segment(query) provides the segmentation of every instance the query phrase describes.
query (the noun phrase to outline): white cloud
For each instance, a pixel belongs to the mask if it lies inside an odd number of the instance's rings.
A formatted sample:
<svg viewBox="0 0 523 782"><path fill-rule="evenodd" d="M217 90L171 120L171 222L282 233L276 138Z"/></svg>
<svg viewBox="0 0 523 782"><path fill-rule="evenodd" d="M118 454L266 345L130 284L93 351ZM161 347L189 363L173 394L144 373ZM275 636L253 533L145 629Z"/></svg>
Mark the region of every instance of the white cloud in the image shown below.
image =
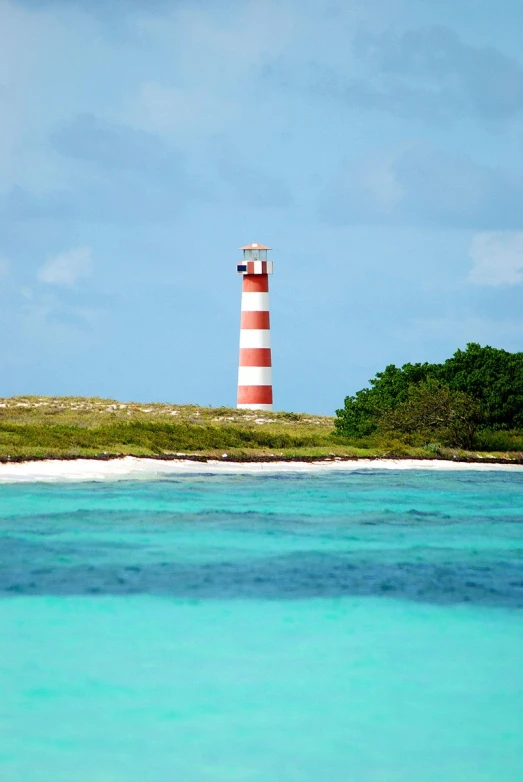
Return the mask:
<svg viewBox="0 0 523 782"><path fill-rule="evenodd" d="M78 279L89 276L93 267L91 253L91 249L87 247L77 247L49 258L38 271L38 280L49 284L70 286L75 284Z"/></svg>
<svg viewBox="0 0 523 782"><path fill-rule="evenodd" d="M9 259L4 257L0 257L0 276L2 276L7 275L10 269L11 264Z"/></svg>
<svg viewBox="0 0 523 782"><path fill-rule="evenodd" d="M474 236L469 252L474 264L468 276L468 281L477 285L490 286L516 285L523 282L523 231L501 231L499 232L481 232Z"/></svg>

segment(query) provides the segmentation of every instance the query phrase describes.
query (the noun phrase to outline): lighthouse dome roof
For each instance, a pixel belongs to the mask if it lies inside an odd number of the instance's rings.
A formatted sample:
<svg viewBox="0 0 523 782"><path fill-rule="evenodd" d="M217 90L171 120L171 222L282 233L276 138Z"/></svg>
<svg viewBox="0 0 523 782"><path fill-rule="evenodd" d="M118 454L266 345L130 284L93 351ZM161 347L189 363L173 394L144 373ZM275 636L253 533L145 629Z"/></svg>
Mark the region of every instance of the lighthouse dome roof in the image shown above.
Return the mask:
<svg viewBox="0 0 523 782"><path fill-rule="evenodd" d="M244 246L239 249L243 250L269 250L273 249L260 243L254 243L256 242L249 244Z"/></svg>

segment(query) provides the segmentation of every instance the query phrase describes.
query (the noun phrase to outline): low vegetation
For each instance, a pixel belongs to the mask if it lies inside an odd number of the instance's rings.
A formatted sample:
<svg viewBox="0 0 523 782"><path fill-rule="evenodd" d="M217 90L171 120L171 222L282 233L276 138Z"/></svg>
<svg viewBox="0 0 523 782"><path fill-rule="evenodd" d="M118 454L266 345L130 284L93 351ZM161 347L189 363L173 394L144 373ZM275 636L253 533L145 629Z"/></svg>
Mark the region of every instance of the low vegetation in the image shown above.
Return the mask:
<svg viewBox="0 0 523 782"><path fill-rule="evenodd" d="M112 400L81 398L18 397L0 400L0 460L26 458L133 455L172 457L191 455L221 458L224 452L240 458L258 458L276 453L283 458L300 454L311 457L324 452L335 454L340 448L339 438L333 433L333 418L292 413L271 413L221 408L208 408L186 405L122 403Z"/></svg>
<svg viewBox="0 0 523 782"><path fill-rule="evenodd" d="M346 435L335 427L333 417L281 412L262 412L224 408L207 408L190 405L142 404L92 398L18 397L0 400L0 461L48 458L110 458L123 455L150 456L161 458L227 458L237 460L316 459L395 457L512 460L523 459L523 432L482 432L475 436L474 451L446 445L438 440L430 439L430 427L422 440L409 433L405 421L409 422L408 402L404 421L389 422L389 428L363 436L358 434Z"/></svg>

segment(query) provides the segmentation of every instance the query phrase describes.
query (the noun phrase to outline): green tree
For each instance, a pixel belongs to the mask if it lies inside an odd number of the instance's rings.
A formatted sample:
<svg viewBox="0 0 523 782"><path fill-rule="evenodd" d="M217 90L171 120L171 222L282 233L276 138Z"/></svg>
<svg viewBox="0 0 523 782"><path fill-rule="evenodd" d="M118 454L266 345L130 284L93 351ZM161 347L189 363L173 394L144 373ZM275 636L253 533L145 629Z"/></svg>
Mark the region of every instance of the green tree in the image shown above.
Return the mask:
<svg viewBox="0 0 523 782"><path fill-rule="evenodd" d="M399 368L394 365L387 366L383 372L378 372L370 382L370 387L357 392L354 396L346 397L343 408L336 411L335 427L337 432L344 435L362 437L377 431L379 422L387 411L405 401L412 386L431 380L439 381L454 391L462 392L479 403L482 427L493 429L512 429L523 428L523 353L512 353L487 346L483 347L476 343L470 343L465 350L458 350L451 358L440 364L419 363L415 364L408 363Z"/></svg>
<svg viewBox="0 0 523 782"><path fill-rule="evenodd" d="M439 368L436 376L452 388L468 394L480 403L485 425L491 429L516 428L523 428L523 352L513 353L488 346L482 347L476 343L469 343L465 351L459 350Z"/></svg>
<svg viewBox="0 0 523 782"><path fill-rule="evenodd" d="M405 399L394 407L388 408L383 414L378 424L379 430L386 432L416 435L428 442L436 440L445 444L465 448L471 448L481 417L480 404L470 396L460 391L456 391L436 380L430 379L410 386Z"/></svg>
<svg viewBox="0 0 523 782"><path fill-rule="evenodd" d="M428 376L431 365L427 364L406 364L401 369L392 364L387 366L383 372L378 372L374 378L370 380L370 387L357 392L354 396L347 396L344 401L344 407L336 411L335 426L338 433L351 436L362 437L369 435L376 431L380 419L385 411L402 401L406 398L410 385L420 382Z"/></svg>

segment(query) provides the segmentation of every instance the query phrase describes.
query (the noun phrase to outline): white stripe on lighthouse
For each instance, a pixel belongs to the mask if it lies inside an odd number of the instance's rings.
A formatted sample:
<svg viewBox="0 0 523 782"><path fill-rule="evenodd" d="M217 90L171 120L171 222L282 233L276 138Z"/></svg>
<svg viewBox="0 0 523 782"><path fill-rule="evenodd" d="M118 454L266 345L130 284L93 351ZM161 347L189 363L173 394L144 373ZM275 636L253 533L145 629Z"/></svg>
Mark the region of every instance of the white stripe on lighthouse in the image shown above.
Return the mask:
<svg viewBox="0 0 523 782"><path fill-rule="evenodd" d="M272 386L272 367L239 366L238 383L239 386Z"/></svg>
<svg viewBox="0 0 523 782"><path fill-rule="evenodd" d="M271 348L270 330L268 329L264 330L252 329L241 329L240 334L240 348Z"/></svg>
<svg viewBox="0 0 523 782"><path fill-rule="evenodd" d="M242 311L269 311L269 297L268 293L252 292L248 292L244 291L242 294Z"/></svg>

